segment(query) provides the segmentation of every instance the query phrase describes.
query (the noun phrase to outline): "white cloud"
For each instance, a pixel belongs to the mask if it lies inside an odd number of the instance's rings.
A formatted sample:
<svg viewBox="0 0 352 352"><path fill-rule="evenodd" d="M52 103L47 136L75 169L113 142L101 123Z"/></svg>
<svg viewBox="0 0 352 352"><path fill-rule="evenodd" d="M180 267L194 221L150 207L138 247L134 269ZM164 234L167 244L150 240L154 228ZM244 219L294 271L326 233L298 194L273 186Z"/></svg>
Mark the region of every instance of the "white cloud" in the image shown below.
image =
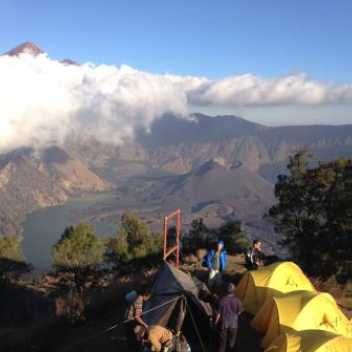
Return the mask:
<svg viewBox="0 0 352 352"><path fill-rule="evenodd" d="M328 83L310 80L305 73L299 73L276 78L266 79L249 74L238 76L232 76L216 80L210 80L204 77L180 76L167 75L170 80L186 93L189 103L196 106L244 107L267 106L312 106L332 104L352 104L352 84L347 84L342 86L336 87Z"/></svg>
<svg viewBox="0 0 352 352"><path fill-rule="evenodd" d="M188 106L229 107L276 106L321 106L327 104L352 104L352 84L335 87L327 83L310 80L305 74L290 75L283 77L267 79L248 74L215 80L211 80L204 77L160 75L139 71L127 66L118 67L105 65L95 66L91 64L65 66L43 54L36 57L24 53L18 57L0 56L0 152L9 151L21 147L29 147L40 148L55 144L61 144L68 138L85 137L89 136L105 142L120 144L133 137L136 128L149 128L154 120L169 112L184 117L188 116Z"/></svg>
<svg viewBox="0 0 352 352"><path fill-rule="evenodd" d="M2 152L21 147L30 147L39 148L54 144L61 144L68 138L74 138L78 136L90 136L106 142L119 144L132 137L137 127L148 128L155 119L168 112L183 116L188 116L187 100L184 92L163 76L138 71L126 66L118 67L102 65L96 67L90 64L65 66L56 61L49 59L45 54L34 57L28 54L23 54L18 57L0 56L0 151Z"/></svg>
<svg viewBox="0 0 352 352"><path fill-rule="evenodd" d="M246 75L230 77L217 80L210 80L195 78L193 82L190 77L184 79L184 82L175 80L179 85L183 85L188 97L189 102L195 105L213 105L238 107L249 106L307 105L317 105L329 102L330 88L328 84L309 80L304 74L292 75L278 78L266 79L247 74Z"/></svg>

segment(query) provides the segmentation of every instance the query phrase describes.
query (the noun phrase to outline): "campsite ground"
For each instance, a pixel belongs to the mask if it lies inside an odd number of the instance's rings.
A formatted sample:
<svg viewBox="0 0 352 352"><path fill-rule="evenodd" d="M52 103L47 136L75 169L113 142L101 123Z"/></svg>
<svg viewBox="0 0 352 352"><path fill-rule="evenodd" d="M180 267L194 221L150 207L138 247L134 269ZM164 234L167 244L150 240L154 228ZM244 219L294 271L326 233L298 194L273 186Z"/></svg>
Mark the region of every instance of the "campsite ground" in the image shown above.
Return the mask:
<svg viewBox="0 0 352 352"><path fill-rule="evenodd" d="M122 305L109 314L88 323L76 329L66 336L56 350L60 352L98 352L127 351L126 341L123 327L120 323L123 319L123 315L126 307ZM250 327L250 322L252 318L250 314L245 313L240 316L237 346L237 352L259 352L263 350L260 347L260 336L255 330ZM245 269L240 265L241 259L234 257L230 259L228 267L231 268L227 273L225 280L237 281ZM198 268L193 268L198 277L203 275L202 269ZM120 324L117 327L109 331L105 331L116 324Z"/></svg>
<svg viewBox="0 0 352 352"><path fill-rule="evenodd" d="M98 352L127 351L124 329L121 325L109 331L106 330L122 321L124 312L126 307L122 305L107 315L100 317L93 321L91 321L80 327L75 329L68 335L64 339L55 351L62 352ZM260 346L261 337L255 330L250 327L250 322L252 317L249 313L245 313L240 316L237 346L237 352L258 352L263 351ZM352 311L345 308L351 306L351 299L344 298L341 290L335 282L320 282L316 281L312 283L319 291L330 292L334 297L347 316ZM228 256L227 271L223 281L238 283L240 279L245 271L243 264L243 257L239 256ZM188 271L192 271L197 277L204 280L207 275L206 271L199 264L195 264L186 267Z"/></svg>
<svg viewBox="0 0 352 352"><path fill-rule="evenodd" d="M101 334L95 337L96 334L104 331L123 319L123 310L121 311L117 311L98 320L88 323L80 328L76 329L72 334L68 335L57 350L61 352L107 352L120 351L118 352L128 351L124 331L123 326L119 326L115 329ZM250 327L251 316L245 312L240 319L240 324L238 334L237 348L236 352L259 352L263 350L260 347L260 335Z"/></svg>

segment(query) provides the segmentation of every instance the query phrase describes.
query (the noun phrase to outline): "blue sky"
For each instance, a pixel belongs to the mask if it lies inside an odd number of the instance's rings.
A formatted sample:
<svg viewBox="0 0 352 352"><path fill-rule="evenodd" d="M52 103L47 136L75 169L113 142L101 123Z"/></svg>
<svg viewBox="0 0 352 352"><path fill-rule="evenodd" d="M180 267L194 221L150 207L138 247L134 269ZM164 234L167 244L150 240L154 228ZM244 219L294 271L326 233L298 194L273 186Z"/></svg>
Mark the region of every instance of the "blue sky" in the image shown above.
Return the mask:
<svg viewBox="0 0 352 352"><path fill-rule="evenodd" d="M25 41L32 41L44 49L54 58L66 57L81 62L105 63L115 65L127 64L137 69L161 74L170 73L176 75L203 76L212 79L248 74L265 78L275 78L289 74L303 72L311 79L335 86L352 83L352 47L349 42L352 35L352 2L347 0L273 1L226 1L192 0L154 1L150 0L130 1L82 1L0 0L1 7L0 16L0 52L4 52ZM218 113L226 112L240 114L253 120L268 124L295 123L299 120L308 123L346 123L352 120L351 103L338 106L328 107L320 106L316 108L301 106L243 108L218 106L199 107L205 112Z"/></svg>

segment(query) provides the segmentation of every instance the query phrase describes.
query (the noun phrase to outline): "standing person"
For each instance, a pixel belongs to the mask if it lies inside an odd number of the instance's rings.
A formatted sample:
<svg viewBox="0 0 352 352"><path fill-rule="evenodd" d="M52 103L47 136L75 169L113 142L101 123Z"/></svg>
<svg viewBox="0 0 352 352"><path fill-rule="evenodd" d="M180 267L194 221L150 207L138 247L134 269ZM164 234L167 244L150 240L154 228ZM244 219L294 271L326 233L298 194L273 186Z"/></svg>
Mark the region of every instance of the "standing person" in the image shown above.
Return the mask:
<svg viewBox="0 0 352 352"><path fill-rule="evenodd" d="M130 352L138 352L140 347L140 343L144 332L148 327L148 326L141 317L143 309L143 303L149 299L151 295L149 288L143 288L140 292L138 296L132 301L126 311L125 316L125 323L124 323L127 341Z"/></svg>
<svg viewBox="0 0 352 352"><path fill-rule="evenodd" d="M248 270L253 270L258 268L261 264L261 243L258 239L253 241L253 246L247 251L246 256L246 265Z"/></svg>
<svg viewBox="0 0 352 352"><path fill-rule="evenodd" d="M222 283L222 273L226 268L226 252L224 249L224 242L220 240L217 244L217 250L212 250L208 252L205 258L205 265L209 270L208 285L213 288L214 284L219 285Z"/></svg>
<svg viewBox="0 0 352 352"><path fill-rule="evenodd" d="M243 307L241 301L234 295L235 289L235 284L230 283L227 288L227 295L220 300L218 309L216 313L214 325L218 328L219 332L220 341L219 342L218 352L225 352L226 350L227 343L232 350L235 345L236 341L238 325L238 317L243 311Z"/></svg>

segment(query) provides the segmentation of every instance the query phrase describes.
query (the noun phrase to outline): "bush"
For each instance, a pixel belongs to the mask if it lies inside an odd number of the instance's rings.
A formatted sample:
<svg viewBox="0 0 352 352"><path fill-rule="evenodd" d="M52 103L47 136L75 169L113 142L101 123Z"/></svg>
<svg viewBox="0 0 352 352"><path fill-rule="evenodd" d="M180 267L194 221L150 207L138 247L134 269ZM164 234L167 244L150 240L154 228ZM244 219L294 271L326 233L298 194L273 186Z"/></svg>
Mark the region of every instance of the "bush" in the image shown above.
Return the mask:
<svg viewBox="0 0 352 352"><path fill-rule="evenodd" d="M163 247L163 239L160 234L152 233L151 232L148 226L143 220L139 218L137 214L133 212L127 212L122 216L121 221L118 225L118 230L117 237L108 239L107 244L109 260L125 263L132 261L148 261L148 259L160 259Z"/></svg>
<svg viewBox="0 0 352 352"><path fill-rule="evenodd" d="M216 245L219 240L223 241L227 252L231 254L243 253L251 244L246 238L241 226L241 222L236 220L227 221L218 228L208 228L204 223L203 218L193 220L189 232L182 238L183 250L186 253L196 253L201 249L210 250L216 248Z"/></svg>
<svg viewBox="0 0 352 352"><path fill-rule="evenodd" d="M189 231L183 236L182 241L182 248L183 252L188 253L195 253L199 249L204 249L209 250L215 247L216 243L218 239L218 235L215 230L207 227L204 223L203 219L201 217L200 219L196 219L192 221Z"/></svg>
<svg viewBox="0 0 352 352"><path fill-rule="evenodd" d="M32 271L32 266L25 262L21 244L22 244L22 237L0 237L0 283L4 283L9 282L16 280L23 274Z"/></svg>
<svg viewBox="0 0 352 352"><path fill-rule="evenodd" d="M66 295L59 297L55 300L55 314L56 316L65 320L70 323L76 323L85 320L84 311L85 311L85 307L88 302L86 300L86 296L84 300L82 295L78 294L76 290L70 290Z"/></svg>
<svg viewBox="0 0 352 352"><path fill-rule="evenodd" d="M241 222L236 220L232 220L225 223L217 230L218 234L218 238L224 241L226 251L230 254L237 254L242 253L251 246L250 242L246 239L245 235L242 230L241 226Z"/></svg>

